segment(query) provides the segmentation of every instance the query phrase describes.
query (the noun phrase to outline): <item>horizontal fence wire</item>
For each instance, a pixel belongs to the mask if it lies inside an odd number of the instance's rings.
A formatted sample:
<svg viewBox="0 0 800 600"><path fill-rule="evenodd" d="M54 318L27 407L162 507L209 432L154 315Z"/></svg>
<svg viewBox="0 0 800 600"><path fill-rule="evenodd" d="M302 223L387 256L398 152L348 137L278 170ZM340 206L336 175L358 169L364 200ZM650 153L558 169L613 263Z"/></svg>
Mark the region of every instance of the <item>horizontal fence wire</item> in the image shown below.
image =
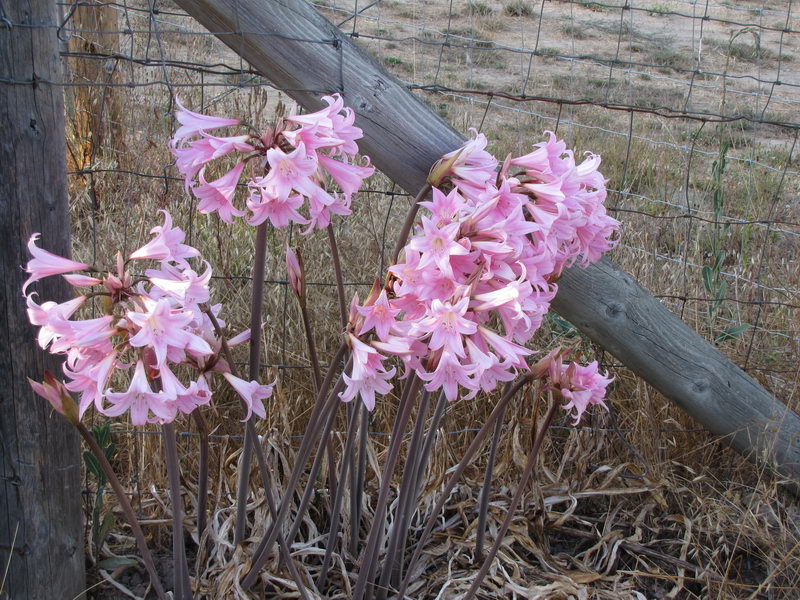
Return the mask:
<svg viewBox="0 0 800 600"><path fill-rule="evenodd" d="M793 1L733 3L688 0L604 2L564 0L518 2L440 0L425 2L324 0L313 4L347 36L361 44L433 110L462 131L474 126L487 134L493 147L504 152L526 152L545 130L553 130L579 153L588 150L601 154L608 183L608 211L622 222L623 240L611 257L675 312L788 404L797 403L800 290L797 259L800 233L800 166L795 145L800 127L800 30ZM68 109L69 175L76 257L90 255L92 265L110 265L117 247L129 251L143 243L151 226L140 211L170 207L195 244L213 261L220 302L246 305L251 277L241 230L223 228L196 212L165 145L172 131L176 95L199 111L239 117L246 123L269 114L291 92L331 93L334 89L290 90L276 88L218 39L238 35L279 36L271 31L208 32L172 2L129 0L118 2L59 2L64 19L56 28L67 68L62 79L47 81L30 74L0 81L0 85L52 85L64 88ZM367 294L374 278L382 278L404 208L412 198L377 176L355 203L353 219L335 225L345 255L357 258L345 272L347 290ZM269 349L261 371L308 383L309 374L296 313L282 266L281 250L289 242L310 248L295 231L271 233L265 336ZM335 284L320 254L306 259L320 316L335 306ZM333 45L339 38L279 37L295 42ZM558 429L603 432L627 430L559 425ZM700 433L698 428L658 428L662 434ZM43 27L35 23L14 23L0 16L0 27ZM120 429L115 433L149 437L156 431ZM230 326L246 326L242 314L232 315ZM215 433L213 440L240 439L240 435ZM472 428L456 428L447 434L471 433ZM375 424L371 435L389 435ZM186 430L178 434L193 439L198 433ZM616 373L625 365L605 363Z"/></svg>

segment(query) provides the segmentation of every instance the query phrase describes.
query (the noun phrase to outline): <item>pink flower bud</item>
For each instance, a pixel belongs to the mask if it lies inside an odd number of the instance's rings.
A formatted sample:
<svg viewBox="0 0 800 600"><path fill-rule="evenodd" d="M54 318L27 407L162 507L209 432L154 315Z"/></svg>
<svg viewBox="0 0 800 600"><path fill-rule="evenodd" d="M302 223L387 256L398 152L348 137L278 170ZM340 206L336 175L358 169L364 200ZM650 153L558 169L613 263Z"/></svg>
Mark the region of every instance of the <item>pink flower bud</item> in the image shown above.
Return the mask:
<svg viewBox="0 0 800 600"><path fill-rule="evenodd" d="M291 248L287 246L286 253L286 265L288 280L291 287L302 303L305 303L305 282L303 261L299 251L295 252Z"/></svg>
<svg viewBox="0 0 800 600"><path fill-rule="evenodd" d="M54 410L63 416L71 423L76 426L79 421L77 406L63 383L57 380L49 371L45 371L44 376L45 381L41 383L28 379L29 384L35 393L45 399L50 403Z"/></svg>

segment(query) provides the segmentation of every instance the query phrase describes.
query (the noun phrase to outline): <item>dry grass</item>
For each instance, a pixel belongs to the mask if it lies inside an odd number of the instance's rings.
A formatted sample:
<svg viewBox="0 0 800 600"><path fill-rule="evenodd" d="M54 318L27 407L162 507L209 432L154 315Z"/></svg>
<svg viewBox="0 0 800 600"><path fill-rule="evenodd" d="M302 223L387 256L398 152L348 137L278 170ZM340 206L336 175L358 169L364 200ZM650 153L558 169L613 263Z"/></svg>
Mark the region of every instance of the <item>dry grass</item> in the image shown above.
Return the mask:
<svg viewBox="0 0 800 600"><path fill-rule="evenodd" d="M558 422L540 458L538 476L485 583L485 597L556 598L796 598L800 589L800 514L794 500L781 492L776 478L741 459L601 350L579 339L571 326L555 316L536 339L543 346L558 340L579 343L586 358L601 358L617 378L611 401L615 413L594 412L580 430ZM625 242L612 258L682 315L688 323L712 341L732 326L758 321L759 329L719 343L721 349L788 405L797 408L798 348L798 178L780 175L785 166L797 171L800 161L790 155L787 129L741 121L722 126L637 114L628 139L628 113L589 107L494 100L487 112L483 95L422 96L461 131L482 123L497 154L526 151L545 129L555 129L578 151L592 149L602 153L611 192L608 202L623 222ZM119 247L128 253L146 239L156 208L168 208L215 268L214 300L225 303L223 315L234 332L246 327L253 231L245 225L230 226L197 213L175 176L165 144L171 132L169 93L160 86L115 90L126 110L115 115L114 136L92 150L92 168L133 171L70 177L75 257L108 266ZM552 48L561 55L614 57L619 35L634 61L641 55L676 76L666 77L656 68L625 74L556 58L535 58L527 94L683 109L687 89L673 69L692 62L680 40L668 43L648 29L673 17L636 13L637 22L620 32L618 14L590 6L547 3L539 49ZM538 20L507 17L506 2L462 2L450 27L484 44L444 48L438 71L439 46L411 41L371 42L366 46L402 79L453 87L520 93L530 57L503 49L529 39ZM236 587L254 546L269 521L262 493L253 491L248 516L253 536L241 550L232 546L236 463L241 435L234 399L222 393L216 398L212 452L209 532L202 542L199 588L205 598L247 597ZM285 477L311 408L312 386L306 358L297 309L280 282L268 284L263 337L266 364L262 377L282 381L260 428L279 480ZM479 458L454 493L440 522L445 524L426 548L414 597L459 597L474 576L475 510L485 458ZM381 270L410 200L380 175L336 228L349 288L363 294ZM159 436L118 432L116 467L133 492L155 551L168 555L169 504ZM236 87L250 75L208 75L203 79L187 70L171 69L169 77L184 102L196 109L235 115L254 125L268 120L281 94L262 87ZM302 248L312 286L311 300L320 354L329 358L336 346L336 296L324 236L272 230L268 250L268 279L283 280L283 249L289 235ZM471 439L470 429L488 415L493 399L481 397L448 407L409 540L412 549L445 474ZM446 4L384 2L358 19L359 30L385 37L414 35L427 42L444 41ZM492 495L489 542L503 517L530 444L531 401L523 398L508 414ZM729 297L712 318L699 266L709 265L713 232L713 163L724 140L733 144L724 176L724 215L757 223L719 227ZM200 29L188 19L163 17L163 43L170 59L206 57L238 67L238 59L211 37L185 35L181 27ZM312 580L320 565L329 491L321 483L293 555ZM730 89L722 102L718 79L697 78L692 97L691 108L759 117L761 105ZM397 398L389 396L372 415L365 523L370 520L382 457ZM197 463L196 437L182 437L180 444L191 533ZM293 583L275 561L265 573L264 594L293 597ZM327 597L348 597L353 556L341 555ZM163 78L160 70L120 63L115 77L142 82ZM729 69L750 69L742 62L775 59L774 41L763 36L757 56L730 62ZM791 104L772 102L769 120L792 122ZM86 156L86 141L76 128L68 140L74 156ZM725 57L710 54L705 70L724 69ZM133 546L123 532L116 532L114 550ZM147 20L130 12L133 29L147 30ZM142 54L147 36L135 35L134 54ZM343 3L329 2L326 14L335 19ZM787 303L753 305L753 299ZM687 146L703 151L688 159ZM784 53L797 43L788 35Z"/></svg>

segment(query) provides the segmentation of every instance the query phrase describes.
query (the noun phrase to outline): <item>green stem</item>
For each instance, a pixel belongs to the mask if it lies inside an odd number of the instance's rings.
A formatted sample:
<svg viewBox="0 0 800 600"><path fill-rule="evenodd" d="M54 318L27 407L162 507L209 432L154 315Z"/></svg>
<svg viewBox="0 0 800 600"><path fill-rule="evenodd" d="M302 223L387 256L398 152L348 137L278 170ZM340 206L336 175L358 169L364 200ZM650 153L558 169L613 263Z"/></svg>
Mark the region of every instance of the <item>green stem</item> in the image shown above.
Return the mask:
<svg viewBox="0 0 800 600"><path fill-rule="evenodd" d="M197 512L197 524L198 548L203 549L202 538L206 528L207 520L208 472L209 430L206 422L198 407L192 414L198 429L200 436L198 477ZM196 563L196 571L199 578L200 569ZM202 551L198 551L198 559L202 555Z"/></svg>
<svg viewBox="0 0 800 600"><path fill-rule="evenodd" d="M100 465L117 498L124 515L130 526L146 569L150 578L153 589L160 600L168 599L157 573L153 559L146 542L145 537L125 492L104 453L89 430L82 423L77 423L76 427Z"/></svg>
<svg viewBox="0 0 800 600"><path fill-rule="evenodd" d="M550 424L559 404L551 399L550 405L533 445L521 478L517 485L517 489L507 510L507 516L503 522L490 551L463 600L469 600L475 596L498 551L509 528L526 487L535 466L537 457Z"/></svg>
<svg viewBox="0 0 800 600"><path fill-rule="evenodd" d="M421 189L415 198L413 204L410 208L405 221L400 232L392 257L392 264L396 264L400 253L404 247L406 243L414 223L419 208L419 204L427 195L432 189L430 184L426 183Z"/></svg>
<svg viewBox="0 0 800 600"><path fill-rule="evenodd" d="M390 578L399 568L399 562L396 558L400 542L404 538L403 533L407 526L406 517L408 503L413 501L411 497L415 483L413 466L418 462L423 440L424 431L430 399L430 392L425 391L420 402L414 427L406 458L406 467L403 471L393 525L387 540L388 548L376 593L376 600L386 600Z"/></svg>
<svg viewBox="0 0 800 600"><path fill-rule="evenodd" d="M363 600L368 584L372 582L376 568L382 542L385 522L384 516L387 506L392 477L402 444L402 440L421 381L415 373L406 385L394 424L387 458L384 465L384 469L372 523L353 596L354 600Z"/></svg>
<svg viewBox="0 0 800 600"><path fill-rule="evenodd" d="M174 596L177 600L188 600L192 599L192 593L185 547L184 534L182 500L180 484L180 471L175 430L173 423L166 423L162 426L165 455L172 507L173 523L172 531L173 547Z"/></svg>
<svg viewBox="0 0 800 600"><path fill-rule="evenodd" d="M529 380L529 376L524 376L507 389L471 443L445 485L436 504L416 545L415 551L406 568L406 573L397 595L398 598L403 598L408 586L416 564L420 557L423 549L432 532L436 522L453 488L466 470L475 454L482 444L492 427L496 422L510 400Z"/></svg>
<svg viewBox="0 0 800 600"><path fill-rule="evenodd" d="M317 397L317 400L295 461L285 493L280 505L275 521L256 549L252 566L242 582L243 589L250 589L255 582L258 574L265 564L272 546L276 540L281 527L287 516L293 494L312 448L319 438L329 411L334 409L338 400L337 394L340 387L344 382L341 375L331 394L327 394L335 373L347 350L347 346L343 342L332 361Z"/></svg>
<svg viewBox="0 0 800 600"><path fill-rule="evenodd" d="M258 380L260 357L260 334L262 321L261 317L266 263L267 221L257 227L253 272L253 285L251 303L249 374L251 380ZM236 508L236 520L234 536L234 543L238 544L242 542L245 536L246 514L246 502L249 489L250 470L252 461L253 446L255 442L249 429L246 429L243 450L238 474Z"/></svg>
<svg viewBox="0 0 800 600"><path fill-rule="evenodd" d="M477 536L475 550L475 561L482 561L489 499L495 461L498 447L504 423L503 418L505 414L501 413L497 420L496 425L491 444L489 456L480 497L477 527Z"/></svg>
<svg viewBox="0 0 800 600"><path fill-rule="evenodd" d="M347 327L348 315L348 309L345 297L344 284L340 260L332 223L327 228L328 239L331 253L335 276L341 323L343 331Z"/></svg>
<svg viewBox="0 0 800 600"><path fill-rule="evenodd" d="M326 579L336 541L336 536L338 529L341 512L341 507L344 494L344 485L337 488L331 513L329 532L326 540L324 558L318 579L317 588L323 591ZM346 443L342 453L342 459L339 476L339 481L343 481L347 478L349 466L353 462L352 451L356 435L356 427L361 409L361 403L356 399L357 403L351 413L348 426Z"/></svg>
<svg viewBox="0 0 800 600"><path fill-rule="evenodd" d="M254 445L257 462L265 493L271 518L275 521L277 512L275 500L272 494L273 483L270 477L265 458L261 444ZM221 347L232 375L238 377L238 371L228 344L217 319L208 306L204 304L199 307L209 317L216 334L220 341ZM298 587L299 592L304 600L310 600L303 582L291 557L290 549L282 535L278 535L277 539L282 556L292 578ZM251 418L246 423L246 430L255 441L258 437ZM243 412L246 412L246 404L240 399Z"/></svg>

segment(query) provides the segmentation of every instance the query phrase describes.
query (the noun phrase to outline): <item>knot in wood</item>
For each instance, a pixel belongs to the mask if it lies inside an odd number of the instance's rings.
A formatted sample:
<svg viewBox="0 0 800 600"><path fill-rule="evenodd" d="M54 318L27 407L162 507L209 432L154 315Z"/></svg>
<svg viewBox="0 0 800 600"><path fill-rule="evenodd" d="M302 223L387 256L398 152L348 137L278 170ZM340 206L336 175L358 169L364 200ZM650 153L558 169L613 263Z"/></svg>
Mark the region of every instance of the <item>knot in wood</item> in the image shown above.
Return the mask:
<svg viewBox="0 0 800 600"><path fill-rule="evenodd" d="M613 302L608 304L606 308L606 314L609 318L618 319L623 317L625 313L625 306L617 302Z"/></svg>

